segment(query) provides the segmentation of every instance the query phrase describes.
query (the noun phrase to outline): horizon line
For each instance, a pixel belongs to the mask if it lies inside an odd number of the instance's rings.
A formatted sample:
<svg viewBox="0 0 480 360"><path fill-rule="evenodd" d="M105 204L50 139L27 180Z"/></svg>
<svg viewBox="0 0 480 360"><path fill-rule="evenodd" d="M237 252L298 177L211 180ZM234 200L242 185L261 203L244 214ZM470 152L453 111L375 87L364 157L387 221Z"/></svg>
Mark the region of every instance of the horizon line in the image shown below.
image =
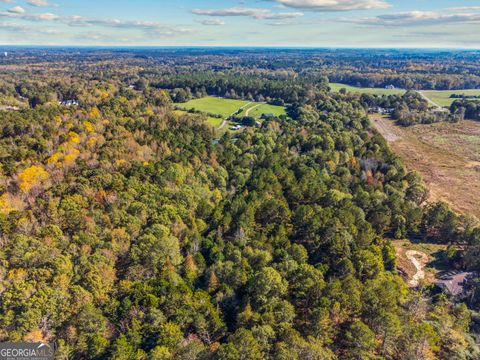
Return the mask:
<svg viewBox="0 0 480 360"><path fill-rule="evenodd" d="M284 45L82 45L74 44L63 45L51 44L47 45L25 44L0 44L0 48L6 48L10 47L17 48L70 48L70 49L83 48L112 49L279 49L314 50L327 49L334 50L338 49L347 50L430 50L428 51L443 50L470 51L480 51L480 47L466 47L440 46L436 47L402 46L393 47L383 46L324 46L306 46Z"/></svg>

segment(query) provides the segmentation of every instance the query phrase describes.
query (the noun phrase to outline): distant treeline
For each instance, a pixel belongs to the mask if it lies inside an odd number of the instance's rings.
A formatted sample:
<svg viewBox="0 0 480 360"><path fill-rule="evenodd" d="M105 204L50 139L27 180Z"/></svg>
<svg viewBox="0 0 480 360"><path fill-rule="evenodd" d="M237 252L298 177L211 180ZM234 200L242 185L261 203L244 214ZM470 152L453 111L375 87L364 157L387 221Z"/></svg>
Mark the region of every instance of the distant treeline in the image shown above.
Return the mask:
<svg viewBox="0 0 480 360"><path fill-rule="evenodd" d="M464 118L475 120L480 120L480 102L474 101L469 101L464 99L462 100L457 100L452 103L450 107L451 113L455 113L462 114Z"/></svg>
<svg viewBox="0 0 480 360"><path fill-rule="evenodd" d="M449 98L460 99L480 99L480 96L478 95L473 95L457 94L453 94L449 96L451 97Z"/></svg>

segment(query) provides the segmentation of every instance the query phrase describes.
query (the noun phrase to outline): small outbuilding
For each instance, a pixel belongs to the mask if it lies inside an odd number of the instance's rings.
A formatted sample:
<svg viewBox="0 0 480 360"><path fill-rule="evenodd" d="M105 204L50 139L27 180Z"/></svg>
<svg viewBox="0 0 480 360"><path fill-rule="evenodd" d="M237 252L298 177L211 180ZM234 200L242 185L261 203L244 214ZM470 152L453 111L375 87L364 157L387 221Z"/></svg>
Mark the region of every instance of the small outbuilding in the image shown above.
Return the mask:
<svg viewBox="0 0 480 360"><path fill-rule="evenodd" d="M438 275L435 283L442 289L447 293L453 296L459 295L463 292L466 285L467 285L468 279L474 274L470 272L447 271Z"/></svg>

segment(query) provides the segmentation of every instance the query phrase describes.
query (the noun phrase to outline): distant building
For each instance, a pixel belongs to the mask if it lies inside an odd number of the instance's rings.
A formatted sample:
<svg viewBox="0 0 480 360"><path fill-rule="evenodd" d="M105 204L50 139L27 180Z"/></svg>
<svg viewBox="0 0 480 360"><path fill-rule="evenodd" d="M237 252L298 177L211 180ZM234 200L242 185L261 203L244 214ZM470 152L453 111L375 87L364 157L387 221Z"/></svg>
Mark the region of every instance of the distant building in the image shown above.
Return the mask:
<svg viewBox="0 0 480 360"><path fill-rule="evenodd" d="M19 107L7 105L0 105L0 111L19 111L20 109Z"/></svg>
<svg viewBox="0 0 480 360"><path fill-rule="evenodd" d="M79 102L76 100L62 100L64 101L60 101L59 104L65 106L72 106L79 105Z"/></svg>
<svg viewBox="0 0 480 360"><path fill-rule="evenodd" d="M437 112L450 112L450 110L446 108L438 107L436 107L430 110L435 113L435 112L439 113Z"/></svg>
<svg viewBox="0 0 480 360"><path fill-rule="evenodd" d="M450 271L441 274L437 276L436 285L443 289L447 293L453 296L459 295L463 292L466 285L467 285L468 279L474 274L470 272L464 272Z"/></svg>
<svg viewBox="0 0 480 360"><path fill-rule="evenodd" d="M391 90L395 89L395 86L390 84L390 85L385 86L385 89Z"/></svg>
<svg viewBox="0 0 480 360"><path fill-rule="evenodd" d="M376 107L370 107L368 110L369 113L374 113L390 115L396 110L393 108L385 108L378 106L374 106Z"/></svg>

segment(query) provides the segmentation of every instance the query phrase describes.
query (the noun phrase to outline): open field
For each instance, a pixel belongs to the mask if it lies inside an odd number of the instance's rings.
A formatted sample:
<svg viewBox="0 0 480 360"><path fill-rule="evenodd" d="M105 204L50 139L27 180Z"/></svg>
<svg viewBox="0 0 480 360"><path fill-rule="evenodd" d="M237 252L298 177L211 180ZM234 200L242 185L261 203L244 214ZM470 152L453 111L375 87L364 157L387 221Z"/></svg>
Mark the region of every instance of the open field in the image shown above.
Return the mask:
<svg viewBox="0 0 480 360"><path fill-rule="evenodd" d="M466 90L457 90L435 91L431 90L421 91L424 95L437 104L441 106L450 106L452 102L457 100L449 97L453 94L471 96L480 96L480 89L468 89Z"/></svg>
<svg viewBox="0 0 480 360"><path fill-rule="evenodd" d="M257 103L253 103L245 107L243 112L239 116L250 116L259 119L264 114L271 114L275 116L286 115L285 108L282 106L278 106L266 104Z"/></svg>
<svg viewBox="0 0 480 360"><path fill-rule="evenodd" d="M242 100L228 99L208 96L206 97L192 100L185 103L176 104L178 109L184 109L182 110L176 110L177 113L186 113L187 110L195 109L210 114L217 114L221 116L221 118L219 118L208 116L206 123L211 126L217 128L220 133L227 131L233 132L240 131L229 129L234 122L225 120L232 115L236 114L239 110L243 110L238 116L251 116L257 119L261 118L262 114L271 114L275 116L278 116L286 114L284 106L276 106L263 103L253 102Z"/></svg>
<svg viewBox="0 0 480 360"><path fill-rule="evenodd" d="M240 116L251 116L258 119L265 113L274 115L275 116L286 115L284 106L278 106L261 103L242 100L228 99L208 96L200 99L195 99L185 103L177 104L178 107L188 110L190 109L194 109L213 114L218 114L225 118L233 114L242 107L243 110Z"/></svg>
<svg viewBox="0 0 480 360"><path fill-rule="evenodd" d="M209 96L198 99L191 100L185 103L177 104L178 107L187 110L194 109L213 114L218 114L225 118L236 112L240 108L250 103L249 101L244 100L228 99Z"/></svg>
<svg viewBox="0 0 480 360"><path fill-rule="evenodd" d="M464 121L455 124L447 123L439 123L427 125L419 125L405 128L396 126L393 121L378 115L371 115L371 122L389 143L391 148L402 158L408 169L419 171L430 189L430 201L442 200L448 203L457 211L461 213L474 215L480 219L480 170L480 122Z"/></svg>
<svg viewBox="0 0 480 360"><path fill-rule="evenodd" d="M214 127L218 127L222 124L223 120L222 118L210 117L210 115L207 119L207 124Z"/></svg>
<svg viewBox="0 0 480 360"><path fill-rule="evenodd" d="M402 89L392 89L376 88L372 88L356 87L344 84L338 83L330 83L329 85L332 91L337 92L344 87L347 91L357 93L364 93L376 95L391 95L402 94L406 91Z"/></svg>
<svg viewBox="0 0 480 360"><path fill-rule="evenodd" d="M466 89L464 90L426 90L418 91L422 94L427 98L431 100L432 103L437 104L442 107L449 107L453 101L457 100L449 97L453 94L471 96L480 96L480 89ZM393 95L406 93L404 89L395 89L373 88L356 87L344 84L338 83L330 83L329 85L332 91L337 92L343 88L347 89L349 92L360 93L364 93L378 95Z"/></svg>
<svg viewBox="0 0 480 360"><path fill-rule="evenodd" d="M213 127L218 127L222 124L223 120L222 118L219 118L208 116L206 122L209 125ZM179 110L175 110L174 113L179 115L188 114L187 111ZM191 114L194 115L196 114Z"/></svg>

